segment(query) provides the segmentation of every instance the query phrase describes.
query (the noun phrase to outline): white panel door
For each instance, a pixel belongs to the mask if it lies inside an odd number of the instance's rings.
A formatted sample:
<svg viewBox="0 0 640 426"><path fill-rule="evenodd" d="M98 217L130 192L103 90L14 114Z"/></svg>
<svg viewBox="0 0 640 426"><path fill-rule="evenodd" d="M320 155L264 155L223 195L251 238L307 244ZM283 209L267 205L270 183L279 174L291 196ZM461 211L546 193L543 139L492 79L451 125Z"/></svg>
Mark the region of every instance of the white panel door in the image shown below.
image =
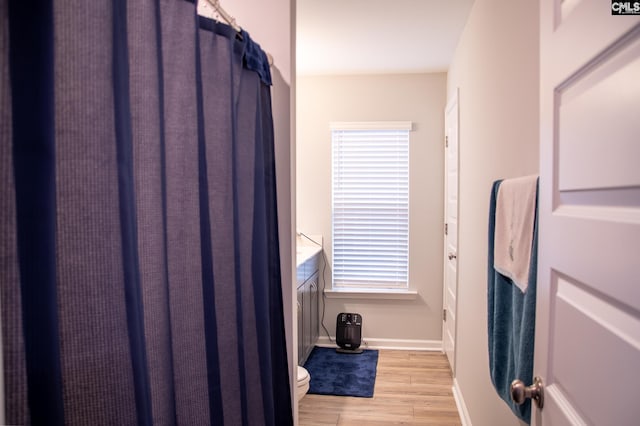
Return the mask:
<svg viewBox="0 0 640 426"><path fill-rule="evenodd" d="M611 2L607 0L541 0L541 130L539 214L539 260L534 374L542 378L545 385L544 408L533 410L533 424L549 426L576 424L603 425L640 425L640 405L638 401L640 376L640 197L640 16L611 16Z"/></svg>
<svg viewBox="0 0 640 426"><path fill-rule="evenodd" d="M455 356L457 305L457 271L458 219L458 97L457 92L448 103L445 112L445 217L446 221L445 228L445 244L443 303L444 310L443 321L443 349L449 361L452 372L455 377Z"/></svg>

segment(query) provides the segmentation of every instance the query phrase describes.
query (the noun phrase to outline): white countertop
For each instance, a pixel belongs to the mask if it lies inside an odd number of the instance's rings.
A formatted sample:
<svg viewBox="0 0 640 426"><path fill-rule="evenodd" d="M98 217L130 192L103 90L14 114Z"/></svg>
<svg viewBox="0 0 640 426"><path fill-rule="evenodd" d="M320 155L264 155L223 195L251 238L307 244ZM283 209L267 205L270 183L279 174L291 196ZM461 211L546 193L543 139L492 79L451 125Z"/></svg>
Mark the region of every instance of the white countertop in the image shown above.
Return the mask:
<svg viewBox="0 0 640 426"><path fill-rule="evenodd" d="M309 239L304 236L299 234L298 233L296 240L296 266L298 267L306 261L314 256L322 250L322 235L308 235ZM310 240L311 239L321 244L319 245Z"/></svg>

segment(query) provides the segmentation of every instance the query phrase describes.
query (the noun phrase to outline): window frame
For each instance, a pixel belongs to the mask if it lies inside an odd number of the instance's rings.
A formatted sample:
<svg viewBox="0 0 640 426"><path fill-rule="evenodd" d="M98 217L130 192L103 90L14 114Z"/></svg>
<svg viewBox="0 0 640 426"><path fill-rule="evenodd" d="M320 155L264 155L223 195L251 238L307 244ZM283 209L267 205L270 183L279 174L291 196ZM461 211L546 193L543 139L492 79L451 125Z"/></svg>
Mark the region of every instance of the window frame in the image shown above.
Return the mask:
<svg viewBox="0 0 640 426"><path fill-rule="evenodd" d="M411 133L413 125L408 121L383 122L377 121L375 122L330 122L331 140L331 221L332 243L331 269L332 273L332 292L338 292L358 294L365 292L380 294L413 292L409 291L409 247L410 241L409 214L410 200L409 196L410 180L409 174ZM401 189L405 199L404 204L405 212L400 215L404 221L404 245L401 249L401 254L403 265L403 272L396 272L399 276L403 275L403 279L394 281L387 276L375 282L359 282L357 279L348 283L344 278L344 271L350 268L339 268L336 272L336 218L341 215L336 214L336 177L336 168L338 167L336 155L336 136L338 132L342 137L350 132L380 132L383 137L388 132L401 132L403 140L399 142L403 149L399 154L405 158L404 168L399 171L407 175L390 180L390 185L394 184L403 185L397 181L405 179L407 186ZM387 264L389 271L380 274L392 274L394 267ZM394 146L391 137L386 143L388 148ZM363 267L373 263L369 260L362 263ZM364 276L371 278L370 272ZM337 244L341 244L339 236ZM359 195L367 195L366 192ZM344 155L339 158L344 159Z"/></svg>

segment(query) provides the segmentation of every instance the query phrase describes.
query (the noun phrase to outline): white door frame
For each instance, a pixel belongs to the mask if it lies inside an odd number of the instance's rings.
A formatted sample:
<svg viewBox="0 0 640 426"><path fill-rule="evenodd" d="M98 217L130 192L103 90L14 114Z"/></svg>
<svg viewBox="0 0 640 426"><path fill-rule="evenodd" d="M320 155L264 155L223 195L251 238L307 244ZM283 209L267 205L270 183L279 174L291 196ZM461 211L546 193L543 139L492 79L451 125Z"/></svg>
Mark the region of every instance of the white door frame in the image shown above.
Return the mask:
<svg viewBox="0 0 640 426"><path fill-rule="evenodd" d="M443 263L443 312L442 335L443 351L447 355L453 375L455 378L456 357L457 313L457 299L458 285L457 272L458 240L458 229L459 207L458 203L459 183L459 88L455 92L449 100L445 109L445 139L444 162L445 166L444 205L445 229L443 241L444 258ZM451 195L455 199L455 205L452 205ZM455 211L451 211L452 207Z"/></svg>

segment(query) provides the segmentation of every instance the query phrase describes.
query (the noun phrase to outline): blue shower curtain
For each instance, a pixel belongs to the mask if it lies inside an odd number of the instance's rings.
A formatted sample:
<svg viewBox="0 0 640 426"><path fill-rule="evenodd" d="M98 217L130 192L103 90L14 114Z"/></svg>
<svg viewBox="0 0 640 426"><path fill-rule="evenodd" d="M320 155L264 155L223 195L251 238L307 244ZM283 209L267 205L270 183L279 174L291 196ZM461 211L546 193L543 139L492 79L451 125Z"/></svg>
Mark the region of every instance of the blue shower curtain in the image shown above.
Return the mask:
<svg viewBox="0 0 640 426"><path fill-rule="evenodd" d="M229 26L197 16L194 1L170 0L17 1L0 1L0 287L6 416L7 424L232 425L250 424L283 425L292 423L281 289L269 69L265 54L246 32L237 35Z"/></svg>

